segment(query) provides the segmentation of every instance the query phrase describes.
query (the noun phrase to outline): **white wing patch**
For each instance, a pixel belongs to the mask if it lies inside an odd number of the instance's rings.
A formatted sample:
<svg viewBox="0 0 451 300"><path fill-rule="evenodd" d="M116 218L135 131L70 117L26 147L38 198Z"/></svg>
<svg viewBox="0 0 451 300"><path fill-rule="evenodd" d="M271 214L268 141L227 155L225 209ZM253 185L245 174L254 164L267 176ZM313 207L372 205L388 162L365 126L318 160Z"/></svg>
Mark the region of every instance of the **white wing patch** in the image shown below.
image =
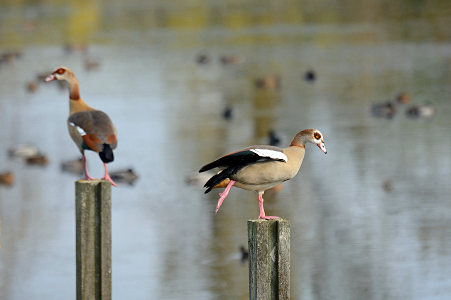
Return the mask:
<svg viewBox="0 0 451 300"><path fill-rule="evenodd" d="M253 152L262 157L266 157L277 160L282 160L285 162L289 161L288 160L287 156L282 152L273 150L265 149L250 149L251 152Z"/></svg>
<svg viewBox="0 0 451 300"><path fill-rule="evenodd" d="M80 127L71 122L70 121L69 125L75 127L81 136L87 135L86 134L86 132Z"/></svg>

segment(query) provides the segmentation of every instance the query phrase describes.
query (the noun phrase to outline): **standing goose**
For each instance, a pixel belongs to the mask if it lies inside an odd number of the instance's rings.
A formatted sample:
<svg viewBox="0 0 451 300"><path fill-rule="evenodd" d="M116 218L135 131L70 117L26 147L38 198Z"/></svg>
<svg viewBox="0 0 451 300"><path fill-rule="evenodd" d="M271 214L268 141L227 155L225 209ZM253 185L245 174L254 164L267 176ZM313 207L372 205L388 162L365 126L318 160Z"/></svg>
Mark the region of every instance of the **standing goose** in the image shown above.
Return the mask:
<svg viewBox="0 0 451 300"><path fill-rule="evenodd" d="M70 135L73 140L78 147L82 155L82 159L86 180L90 180L94 179L88 174L86 159L84 151L89 150L97 152L104 164L105 175L102 179L109 181L112 185L117 186L108 173L106 164L114 160L113 150L117 145L116 128L109 118L107 114L91 107L80 97L78 81L72 71L64 67L60 67L44 79L47 82L55 80L59 80L66 81L69 86L70 111L67 123Z"/></svg>
<svg viewBox="0 0 451 300"><path fill-rule="evenodd" d="M243 189L257 192L260 212L259 219L274 219L279 217L273 216L266 216L263 205L263 195L266 190L278 185L292 178L298 173L304 157L305 151L305 144L308 142L315 144L327 155L327 151L324 142L323 136L319 130L313 129L306 129L296 134L289 147L283 149L277 147L264 145L252 146L224 156L202 167L198 172L202 172L218 167L220 171L209 179L204 186L208 189L204 192L207 193L218 184L229 178L227 186L219 198L216 209L217 212L233 185Z"/></svg>

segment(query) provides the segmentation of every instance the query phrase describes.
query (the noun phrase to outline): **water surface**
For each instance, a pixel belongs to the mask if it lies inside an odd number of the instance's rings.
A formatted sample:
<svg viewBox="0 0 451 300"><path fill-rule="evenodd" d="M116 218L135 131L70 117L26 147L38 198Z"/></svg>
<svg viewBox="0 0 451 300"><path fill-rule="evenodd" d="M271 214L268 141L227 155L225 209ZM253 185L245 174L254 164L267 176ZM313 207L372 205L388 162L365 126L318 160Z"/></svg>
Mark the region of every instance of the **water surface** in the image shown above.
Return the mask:
<svg viewBox="0 0 451 300"><path fill-rule="evenodd" d="M118 128L119 144L110 170L133 167L140 177L134 186L122 185L113 191L113 294L116 299L248 299L248 268L240 262L239 246L247 244L246 220L259 216L256 194L241 190L232 190L218 214L214 214L217 192L204 195L200 188L186 185L185 177L220 155L253 144L267 143L267 132L272 128L280 135L283 147L303 128L319 128L324 134L328 152L326 156L314 146L309 147L300 173L277 193L266 193L265 206L267 213L291 220L291 290L293 299L448 299L451 295L451 241L450 200L451 150L450 125L451 16L448 1L401 1L397 3L373 1L286 1L276 5L269 1L192 1L178 5L161 1L87 2L26 1L0 4L0 53L16 49L23 53L20 59L0 65L0 171L12 170L17 180L13 188L0 187L1 228L0 273L1 299L75 299L75 251L74 182L78 176L60 172L60 162L78 157L79 153L69 137L65 124L68 112L67 92L59 90L55 83L40 84L36 93L28 93L24 85L39 73L63 65L70 67L79 79L82 97L91 105L108 113ZM7 149L18 143L34 143L52 162L45 168L27 166L22 160L8 158ZM393 100L401 92L407 92L413 100L408 105L397 104L397 114L391 119L375 118L370 115L371 104ZM408 106L428 103L438 111L433 119L409 119L404 112ZM253 83L257 77L280 76L281 89L256 89ZM90 171L97 177L102 176L102 166L96 154L88 153ZM218 59L223 55L239 55L240 64L222 65ZM220 115L227 104L233 106L234 118L227 122ZM211 63L199 66L194 60L201 51L211 57ZM88 71L83 65L86 57L100 62L99 69ZM87 45L87 53L63 51L66 45ZM303 80L305 70L314 69L318 79L311 84ZM394 190L384 191L383 182L390 179Z"/></svg>

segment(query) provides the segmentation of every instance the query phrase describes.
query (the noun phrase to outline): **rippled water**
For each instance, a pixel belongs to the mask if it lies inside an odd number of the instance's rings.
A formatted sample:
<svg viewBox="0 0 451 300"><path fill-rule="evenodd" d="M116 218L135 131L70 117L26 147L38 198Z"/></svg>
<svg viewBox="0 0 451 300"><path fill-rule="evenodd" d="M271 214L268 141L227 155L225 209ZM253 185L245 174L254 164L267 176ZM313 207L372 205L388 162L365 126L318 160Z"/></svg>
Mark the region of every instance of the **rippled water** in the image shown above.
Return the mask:
<svg viewBox="0 0 451 300"><path fill-rule="evenodd" d="M218 193L204 194L200 188L186 185L185 177L216 157L251 144L267 143L267 132L273 128L286 146L297 131L307 128L319 128L325 136L328 155L309 147L300 173L279 192L265 195L266 212L291 220L291 283L293 299L449 299L451 295L450 147L451 15L447 1L401 1L397 3L370 1L310 1L301 4L289 1L277 5L270 1L208 1L193 1L178 5L159 2L44 2L0 3L0 54L17 48L23 55L13 62L0 64L0 172L11 170L17 179L13 187L0 186L1 232L0 267L0 294L2 299L75 299L75 253L74 182L78 176L60 172L60 163L80 155L67 134L65 122L68 114L67 91L60 91L54 83L40 84L36 93L28 93L24 85L38 74L64 64L72 69L80 81L81 95L91 106L106 111L118 127L119 144L110 170L133 167L140 177L134 186L122 185L113 191L113 296L118 299L248 299L248 268L240 262L239 246L247 243L246 221L258 216L257 195L240 189L232 190L217 216L214 212ZM21 159L8 157L7 150L17 143L33 143L51 159L47 168L27 166ZM397 104L397 114L391 119L371 117L371 104L393 100L401 91L413 98L410 104ZM410 119L404 113L409 106L428 103L438 111L432 119ZM253 80L266 76L280 76L281 89L257 89ZM102 176L102 166L96 154L90 153L87 160L94 176ZM87 54L64 52L64 44L87 44ZM222 65L219 59L222 55L236 55L241 59L239 64ZM101 63L98 69L89 71L83 67L86 56ZM313 68L318 78L313 84L303 80L304 72ZM205 51L212 61L204 65L196 64L195 57ZM233 106L233 119L228 121L220 116L227 105ZM386 193L382 183L389 180L394 190Z"/></svg>

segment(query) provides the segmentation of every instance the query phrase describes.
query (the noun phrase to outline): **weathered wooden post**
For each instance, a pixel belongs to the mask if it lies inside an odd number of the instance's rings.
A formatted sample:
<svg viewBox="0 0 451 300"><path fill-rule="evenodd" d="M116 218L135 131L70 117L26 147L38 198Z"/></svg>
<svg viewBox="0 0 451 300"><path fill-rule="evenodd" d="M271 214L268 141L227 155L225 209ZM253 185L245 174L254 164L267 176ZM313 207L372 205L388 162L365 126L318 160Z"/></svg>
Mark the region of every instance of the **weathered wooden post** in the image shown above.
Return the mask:
<svg viewBox="0 0 451 300"><path fill-rule="evenodd" d="M259 220L248 220L248 227L249 261L249 299L253 300L290 299L290 224L288 220L279 219L271 220Z"/></svg>
<svg viewBox="0 0 451 300"><path fill-rule="evenodd" d="M112 268L111 261L111 184L103 180L79 180L75 183L76 199L75 203L76 209L76 300L100 300L111 299L112 288L111 287Z"/></svg>

